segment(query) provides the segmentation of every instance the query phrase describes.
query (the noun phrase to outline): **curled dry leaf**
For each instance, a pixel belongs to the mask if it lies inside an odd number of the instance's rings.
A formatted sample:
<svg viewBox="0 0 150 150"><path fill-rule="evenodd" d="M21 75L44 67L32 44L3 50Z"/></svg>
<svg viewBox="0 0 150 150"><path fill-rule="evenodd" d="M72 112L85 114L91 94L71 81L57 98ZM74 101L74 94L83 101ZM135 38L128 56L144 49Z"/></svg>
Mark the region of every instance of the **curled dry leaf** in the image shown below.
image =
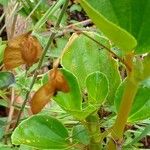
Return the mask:
<svg viewBox="0 0 150 150"><path fill-rule="evenodd" d="M52 69L49 74L49 79L48 83L47 83L44 85L36 92L31 100L31 110L33 114L35 114L41 111L42 109L50 100L57 92L58 91L67 92L65 93L69 92L69 88L68 84L60 70L56 69Z"/></svg>
<svg viewBox="0 0 150 150"><path fill-rule="evenodd" d="M28 67L37 62L40 57L42 53L42 47L38 41L37 38L31 35L31 32L29 32L24 34L23 34L9 41L8 42L7 46L4 53L4 65L6 69L12 69L19 66L23 64L26 64Z"/></svg>

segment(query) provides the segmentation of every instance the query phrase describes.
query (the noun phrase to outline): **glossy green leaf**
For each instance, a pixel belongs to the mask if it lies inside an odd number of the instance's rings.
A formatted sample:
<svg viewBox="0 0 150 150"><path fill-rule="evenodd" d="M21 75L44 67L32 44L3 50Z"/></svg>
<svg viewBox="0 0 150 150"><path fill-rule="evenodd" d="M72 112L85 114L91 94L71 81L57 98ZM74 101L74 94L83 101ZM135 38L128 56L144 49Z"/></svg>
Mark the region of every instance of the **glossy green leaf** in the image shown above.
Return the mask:
<svg viewBox="0 0 150 150"><path fill-rule="evenodd" d="M89 75L88 76L86 80L86 84L88 95L92 98L91 103L95 103L96 104L101 105L102 103L106 98L108 94L109 86L108 87L108 82L107 78L104 74L97 71L97 72L92 73Z"/></svg>
<svg viewBox="0 0 150 150"><path fill-rule="evenodd" d="M107 99L108 97L109 102L113 102L114 98L114 94L116 90L120 83L120 76L118 70L118 64L111 56L108 52L103 49L99 50L100 47L94 42L86 36L82 35L73 34L71 38L78 36L71 43L71 45L69 41L65 49L66 50L62 58L61 62L62 66L74 74L77 78L79 82L79 84L82 90L86 89L85 81L88 75L96 71L99 71L103 73L107 76L109 83L111 83L109 89L110 89ZM87 32L87 34L96 39L108 47L109 47L108 41L107 40L92 32Z"/></svg>
<svg viewBox="0 0 150 150"><path fill-rule="evenodd" d="M118 47L123 44L123 49L125 45L125 49L129 50L133 50L134 49L136 45L136 41L127 34L122 30L124 29L125 30L133 36L134 36L137 41L137 46L135 50L136 53L145 53L150 51L150 35L149 37L150 31L150 27L149 29L150 23L150 12L150 1L148 0L93 0L95 1L87 0L79 0L79 1L89 16L101 31L113 41ZM118 26L119 27L123 28L120 31L120 28L118 30ZM102 19L102 17L106 17ZM105 23L102 22L105 21ZM117 29L116 27L117 24Z"/></svg>
<svg viewBox="0 0 150 150"><path fill-rule="evenodd" d="M68 147L69 143L69 142L67 139L69 135L68 136L68 132L61 122L60 122L56 119L46 115L35 115L37 116L33 116L21 122L17 128L14 131L11 138L14 145L18 145L22 144L35 147L35 148L44 149L64 149Z"/></svg>
<svg viewBox="0 0 150 150"><path fill-rule="evenodd" d="M150 80L147 80L145 81L140 84L134 100L132 108L129 116L128 121L133 122L133 121L142 120L142 118L145 119L149 117L147 116L150 116L150 114L148 112L148 108L147 110L148 106L150 108L149 102L150 100ZM124 90L125 84L126 82L124 81L119 87L117 90L115 97L115 105L117 110L119 110L119 105L120 105ZM141 111L141 109L144 109L145 113L143 113L143 116L142 114L136 117L138 118L135 119L131 118L136 115L135 114ZM146 113L147 112L148 114L147 115Z"/></svg>
<svg viewBox="0 0 150 150"><path fill-rule="evenodd" d="M9 72L0 72L0 89L6 88L10 85L14 83L15 83L15 78L13 74Z"/></svg>
<svg viewBox="0 0 150 150"><path fill-rule="evenodd" d="M74 127L73 128L72 134L73 140L73 142L77 143L75 142L81 143L85 145L88 145L90 142L90 137L88 132L86 128L82 125L78 125Z"/></svg>
<svg viewBox="0 0 150 150"><path fill-rule="evenodd" d="M134 48L136 47L137 43L135 38L125 30L122 28L121 28L116 24L114 24L110 18L105 18L105 13L103 13L103 12L105 8L105 6L107 10L110 10L107 13L114 15L113 17L116 19L116 15L117 15L115 11L116 11L115 8L113 7L113 3L116 3L114 2L111 3L109 0L104 1L102 0L97 0L93 1L89 0L79 0L79 1L81 5L84 9L88 15L100 30L111 40L121 49L126 53L133 51ZM120 1L114 0L119 3L122 3L122 1ZM111 8L112 6L114 9L113 9ZM118 9L120 9L119 7ZM125 9L124 7L123 9Z"/></svg>

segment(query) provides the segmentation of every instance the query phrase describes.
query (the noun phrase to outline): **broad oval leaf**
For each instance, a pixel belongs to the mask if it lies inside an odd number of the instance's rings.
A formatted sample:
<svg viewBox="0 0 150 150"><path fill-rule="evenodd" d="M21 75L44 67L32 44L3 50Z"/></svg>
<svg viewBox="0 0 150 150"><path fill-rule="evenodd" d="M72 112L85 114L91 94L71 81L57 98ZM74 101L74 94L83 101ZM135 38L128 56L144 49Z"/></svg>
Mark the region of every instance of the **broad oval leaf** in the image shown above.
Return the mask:
<svg viewBox="0 0 150 150"><path fill-rule="evenodd" d="M115 92L121 81L120 76L118 69L118 65L117 61L115 61L109 53L103 49L100 50L100 48L97 44L87 37L83 35L81 35L73 34L71 38L71 39L75 38L74 39L70 45L69 41L65 48L65 52L62 58L61 62L62 66L74 74L77 78L79 82L80 88L84 91L86 87L85 82L86 79L89 74L95 72L95 71L99 71L105 74L107 77L110 84L109 85L109 91L107 99L112 103L114 99ZM87 32L88 35L96 39L108 47L108 42L107 40L92 32Z"/></svg>
<svg viewBox="0 0 150 150"><path fill-rule="evenodd" d="M97 0L93 1L89 0L79 0L79 1L81 5L84 9L88 15L100 30L111 40L121 49L126 53L133 51L137 44L136 40L132 35L122 28L120 28L117 24L113 23L113 21L108 17L104 17L106 16L108 16L104 13L113 14L109 16L113 16L113 19L118 19L117 21L120 19L116 18L116 11L119 11L117 10L114 9L122 9L122 8L114 8L113 3L114 5L119 5L121 2L121 4L125 1L121 0L122 1L115 0L112 2L110 2L110 0L103 1L105 0ZM106 7L107 11L105 9ZM126 7L128 6L123 6ZM125 9L124 7L123 10ZM123 17L124 19L124 16Z"/></svg>
<svg viewBox="0 0 150 150"><path fill-rule="evenodd" d="M14 83L15 83L15 78L13 74L9 72L0 72L0 89L6 88L10 85Z"/></svg>
<svg viewBox="0 0 150 150"><path fill-rule="evenodd" d="M149 82L150 80L145 80L147 81L142 82L139 86L138 90L134 99L134 100L131 111L129 115L128 121L132 122L131 121L131 120L134 121L135 121L135 120L131 119L130 118L139 111L144 108L145 111L145 108L143 107L147 106L149 107L149 102L147 101L150 101L150 82ZM115 99L115 105L117 110L119 110L119 108L123 94L126 81L124 81L119 87L116 92ZM138 118L137 120L136 118L136 121L139 119L140 121L143 117L142 118L139 114ZM145 119L148 118L147 115L144 115ZM149 114L148 116L150 116ZM148 105L147 104L148 102Z"/></svg>
<svg viewBox="0 0 150 150"><path fill-rule="evenodd" d="M112 30L111 25L109 25L109 24L103 27L104 23L100 19L99 15L101 15L105 16L105 20L106 19L130 33L130 34L134 36L137 41L137 46L135 50L136 53L145 53L150 51L150 35L149 37L150 31L150 27L149 29L150 24L150 20L148 19L150 16L150 1L148 0L93 0L95 1L87 0L79 0L79 1L88 14L93 20L97 26L98 27L99 27L101 31L105 30L109 31L110 28L112 31L109 32L107 36L110 34L115 34L117 33ZM136 41L133 39L128 38L126 41L119 41L125 44L129 48L126 50L132 50L136 45ZM117 39L114 39L110 38L111 41L116 40L116 41L125 39L120 31L116 38ZM131 41L128 40L130 39Z"/></svg>
<svg viewBox="0 0 150 150"><path fill-rule="evenodd" d="M35 148L44 149L64 149L68 147L69 145L69 141L66 139L69 137L67 129L63 126L63 124L56 119L46 115L35 115L21 122L19 125L14 131L11 137L12 141L12 142L14 145L18 145L22 144L35 147Z"/></svg>
<svg viewBox="0 0 150 150"><path fill-rule="evenodd" d="M91 97L91 101L89 101L93 104L94 103L100 105L101 105L106 98L108 94L109 88L108 84L108 80L106 76L102 73L98 72L93 72L95 73L91 73L90 76L89 74L86 80L86 84L87 90L89 97Z"/></svg>

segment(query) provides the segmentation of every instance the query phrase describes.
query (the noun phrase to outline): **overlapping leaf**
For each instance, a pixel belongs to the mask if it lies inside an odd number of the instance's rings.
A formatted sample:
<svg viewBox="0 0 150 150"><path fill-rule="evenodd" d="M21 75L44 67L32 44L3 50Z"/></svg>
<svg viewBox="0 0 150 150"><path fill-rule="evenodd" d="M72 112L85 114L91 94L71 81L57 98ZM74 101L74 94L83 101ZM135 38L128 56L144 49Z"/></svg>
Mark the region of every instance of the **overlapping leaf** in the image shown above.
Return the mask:
<svg viewBox="0 0 150 150"><path fill-rule="evenodd" d="M126 52L131 51L135 48L135 49L136 54L137 53L145 53L150 51L150 35L149 37L150 31L150 20L148 19L150 16L150 1L146 0L115 0L93 0L95 1L87 0L78 0L82 6L89 16L101 31L120 48ZM135 47L136 45L136 39L137 41L137 45L136 49Z"/></svg>
<svg viewBox="0 0 150 150"><path fill-rule="evenodd" d="M108 96L108 100L113 103L114 95L114 94L117 88L120 83L120 76L118 70L118 66L117 62L113 59L109 53L103 49L104 50L99 50L99 46L89 38L82 35L73 34L71 38L75 37L71 44L69 41L65 48L65 52L62 58L61 65L62 63L63 67L72 72L77 78L79 82L79 84L82 90L84 90L86 86L85 81L88 75L96 71L100 71L106 75L110 84L109 83L109 88L110 90ZM95 38L103 44L109 47L108 40L104 39L96 34L91 32L87 32L87 34L94 38Z"/></svg>

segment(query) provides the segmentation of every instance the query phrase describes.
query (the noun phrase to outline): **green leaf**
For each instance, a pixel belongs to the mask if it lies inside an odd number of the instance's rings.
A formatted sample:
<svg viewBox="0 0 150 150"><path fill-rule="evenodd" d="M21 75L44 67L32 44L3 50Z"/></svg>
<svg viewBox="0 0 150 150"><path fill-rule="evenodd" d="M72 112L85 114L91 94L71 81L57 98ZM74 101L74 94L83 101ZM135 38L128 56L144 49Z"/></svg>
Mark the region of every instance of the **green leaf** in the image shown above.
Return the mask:
<svg viewBox="0 0 150 150"><path fill-rule="evenodd" d="M109 87L108 86L108 80L106 76L102 73L98 72L93 72L95 73L91 73L90 76L89 74L86 80L86 85L88 93L88 95L93 99L90 102L93 104L94 103L99 105L100 106L106 98L108 94Z"/></svg>
<svg viewBox="0 0 150 150"><path fill-rule="evenodd" d="M127 147L136 143L149 134L147 133L150 133L150 125L147 125L141 134L137 137L132 140L132 142L131 142L124 147Z"/></svg>
<svg viewBox="0 0 150 150"><path fill-rule="evenodd" d="M0 89L6 88L10 85L14 83L15 83L15 78L13 74L9 72L0 72Z"/></svg>
<svg viewBox="0 0 150 150"><path fill-rule="evenodd" d="M60 9L58 8L66 1L64 0L57 0L59 1L55 4L49 7L49 8L45 13L35 25L33 29L34 31L39 29L43 26L50 16L54 15L54 13L58 10L56 9Z"/></svg>
<svg viewBox="0 0 150 150"><path fill-rule="evenodd" d="M10 146L4 145L0 145L0 149L3 150L18 150L14 148L13 148Z"/></svg>
<svg viewBox="0 0 150 150"><path fill-rule="evenodd" d="M141 109L134 114L128 118L128 122L137 122L137 121L146 119L150 118L150 112L149 114L150 108L150 97L149 100L145 103L143 107L141 107Z"/></svg>
<svg viewBox="0 0 150 150"><path fill-rule="evenodd" d="M90 139L89 134L86 128L82 125L78 125L74 127L73 128L72 134L73 142L77 143L75 142L81 143L85 145L88 145L90 143Z"/></svg>
<svg viewBox="0 0 150 150"><path fill-rule="evenodd" d="M9 0L0 0L0 4L6 6L8 4Z"/></svg>
<svg viewBox="0 0 150 150"><path fill-rule="evenodd" d="M124 1L122 0L118 2L119 1L115 0L115 2L111 2L108 0L105 1L99 0L92 1L88 0L79 0L79 1L81 5L84 9L88 15L99 29L111 40L121 49L126 53L133 51L134 48L136 47L137 43L135 38L125 30L124 29L119 27L117 24L113 23L111 19L107 17L104 17L108 15L104 15L107 9L108 10L107 13L112 14L115 20L117 15L115 9L118 9L120 10L120 7L115 8L116 5L121 5ZM123 10L128 6L124 6ZM114 3L115 6L113 6ZM106 8L106 10L105 10L105 6ZM113 7L114 9L112 9ZM122 12L118 12L120 13Z"/></svg>
<svg viewBox="0 0 150 150"><path fill-rule="evenodd" d="M53 97L56 102L63 108L66 110L76 111L80 111L82 108L82 98L81 93L76 77L70 72L64 69L61 70L65 78L66 79L69 86L69 92L67 93L62 92L58 92L56 96L54 97Z"/></svg>
<svg viewBox="0 0 150 150"><path fill-rule="evenodd" d="M148 55L144 57L143 66L143 78L145 79L149 77L150 77L150 52Z"/></svg>
<svg viewBox="0 0 150 150"><path fill-rule="evenodd" d="M150 23L150 12L150 1L148 0L104 0L93 0L95 1L87 0L79 0L79 1L89 16L101 31L117 45L120 46L114 41L121 42L118 44L124 44L123 47L128 47L127 51L128 50L133 50L134 47L135 49L136 43L135 39L137 40L137 46L135 50L136 53L145 53L150 51L150 27L149 29ZM125 30L133 36L136 38L134 39L132 39L134 38L127 35L124 31L122 32L123 28ZM121 30L119 29L117 30L118 26L122 28ZM113 36L116 36L116 39L113 38ZM105 17L103 20L100 18ZM104 19L105 23L104 25L103 21ZM115 27L116 31L114 32ZM126 34L126 36L123 35ZM106 30L105 32L103 31Z"/></svg>
<svg viewBox="0 0 150 150"><path fill-rule="evenodd" d="M5 51L6 46L7 45L3 44L1 45L0 46L0 63L2 63L4 54L4 49Z"/></svg>
<svg viewBox="0 0 150 150"><path fill-rule="evenodd" d="M87 106L83 108L82 105L82 98L81 91L78 84L76 77L70 72L64 69L63 69L61 70L65 78L66 79L69 86L69 90L70 90L68 93L58 92L56 96L53 97L53 98L57 103L60 107L72 115L79 120L83 120L90 114L97 109L92 105L85 105Z"/></svg>
<svg viewBox="0 0 150 150"><path fill-rule="evenodd" d="M11 138L14 145L18 145L22 144L35 147L35 148L44 149L64 149L68 147L69 143L69 142L67 139L69 135L68 136L68 132L61 122L60 122L56 119L46 115L35 115L37 116L33 116L21 122L17 128L14 131Z"/></svg>
<svg viewBox="0 0 150 150"><path fill-rule="evenodd" d="M150 80L148 80L143 82L139 85L139 86L138 90L134 99L134 100L131 111L129 115L128 121L131 122L138 121L136 120L141 120L145 118L145 119L149 117L147 116L150 116L149 112L148 115L146 114L148 106L150 108L149 102L150 100ZM116 92L115 99L115 105L118 112L119 108L123 94L126 81L124 81L119 87ZM141 111L143 109L144 109L143 116L142 114L138 116L136 115L136 119L134 118L133 120L133 116L135 116L135 114Z"/></svg>
<svg viewBox="0 0 150 150"><path fill-rule="evenodd" d="M150 54L149 54L142 59L140 58L141 59L137 58L135 59L134 64L133 73L134 71L134 78L138 81L142 81L150 77L150 66L149 68L150 60Z"/></svg>
<svg viewBox="0 0 150 150"><path fill-rule="evenodd" d="M70 40L68 43L65 48L65 52L62 58L61 62L62 66L74 74L77 78L80 86L83 91L85 90L86 86L85 81L88 75L96 71L100 71L106 75L110 84L109 88L110 90L107 98L109 102L113 102L114 98L115 92L121 81L120 76L118 69L118 64L111 56L107 51L103 50L104 49L98 50L100 49L98 45L86 36L82 35L73 34L71 38L70 39L76 37L70 44ZM86 32L88 35L94 38L99 41L104 45L108 47L109 47L108 41L107 40L92 32Z"/></svg>
<svg viewBox="0 0 150 150"><path fill-rule="evenodd" d="M0 120L0 141L3 137L5 132L4 133L5 127L4 129L5 123L5 122Z"/></svg>

